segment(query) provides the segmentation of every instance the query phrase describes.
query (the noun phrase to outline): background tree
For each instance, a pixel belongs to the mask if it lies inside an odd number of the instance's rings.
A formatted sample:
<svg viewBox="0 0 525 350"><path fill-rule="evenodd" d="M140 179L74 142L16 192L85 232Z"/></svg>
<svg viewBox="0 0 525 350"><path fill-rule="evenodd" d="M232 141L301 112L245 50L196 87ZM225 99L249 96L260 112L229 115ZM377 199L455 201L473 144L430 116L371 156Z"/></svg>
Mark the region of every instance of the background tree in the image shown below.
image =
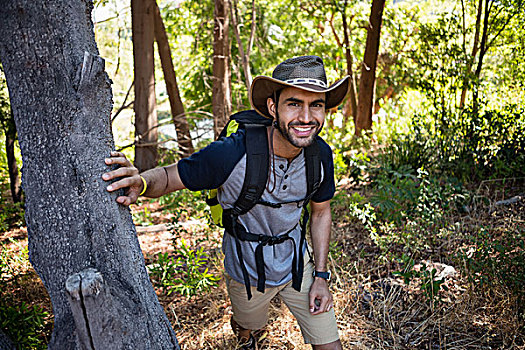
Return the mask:
<svg viewBox="0 0 525 350"><path fill-rule="evenodd" d="M184 108L180 95L175 72L172 61L171 50L159 8L155 0L155 38L157 42L160 58L170 104L173 123L176 130L180 157L187 157L192 154L194 150L191 138L189 127Z"/></svg>
<svg viewBox="0 0 525 350"><path fill-rule="evenodd" d="M141 172L157 166L158 156L157 146L158 136L155 88L154 63L154 47L155 11L156 6L154 0L131 0L132 18L133 42L135 102L134 100L135 122L135 136L136 140L135 149L135 157L134 161L135 165Z"/></svg>
<svg viewBox="0 0 525 350"><path fill-rule="evenodd" d="M214 20L213 53L213 78L212 105L214 120L214 131L216 138L227 122L231 113L230 53L229 38L229 5L228 0L215 0Z"/></svg>
<svg viewBox="0 0 525 350"><path fill-rule="evenodd" d="M341 7L337 1L334 1L333 6L335 9L330 18L330 26L338 46L344 50L344 55L346 62L346 73L349 77L350 82L349 87L348 96L344 106L343 115L344 113L344 124L346 124L351 115L355 125L357 114L357 101L356 80L353 67L354 63L354 59L350 42L350 37L352 33L349 23L356 16L347 17L348 0L344 0ZM333 20L337 12L341 14L343 35L343 40L341 40Z"/></svg>
<svg viewBox="0 0 525 350"><path fill-rule="evenodd" d="M247 90L248 92L251 86L252 78L250 66L250 55L253 45L256 27L256 13L255 0L252 0L251 7L251 20L250 33L248 41L245 48L240 35L240 30L244 25L244 23L240 23L239 18L239 8L237 0L229 0L230 12L232 21L232 25L241 58L244 73L244 77Z"/></svg>
<svg viewBox="0 0 525 350"><path fill-rule="evenodd" d="M108 194L101 174L109 169L103 163L113 146L109 117L112 103L110 83L95 43L90 15L92 8L91 2L75 1L45 3L21 0L17 1L0 1L0 59L4 65L14 117L17 125L24 164L23 180L26 197L26 219L28 228L30 260L44 283L52 302L55 319L55 325L49 349L102 348L126 348L159 349L178 348L177 340L150 284L130 214L115 202L115 195ZM102 289L89 291L89 287L102 287L81 279L83 275L74 274L93 267L105 281ZM103 298L112 305L109 309L100 308L94 313L87 305L81 313L72 313L77 298L92 306ZM67 278L75 275L77 279L72 295L73 301L69 303L64 290Z"/></svg>
<svg viewBox="0 0 525 350"><path fill-rule="evenodd" d="M376 71L377 61L380 43L380 36L383 11L385 4L385 0L373 0L371 8L370 15L366 45L359 83L358 100L357 114L355 132L356 136L360 136L362 130L370 130L372 126L372 113L374 104Z"/></svg>
<svg viewBox="0 0 525 350"><path fill-rule="evenodd" d="M15 145L17 138L16 127L13 115L10 106L8 93L6 88L4 74L2 66L0 64L0 125L3 130L5 137L5 143L7 163L10 182L10 186L11 196L14 203L17 203L21 201L22 192L20 184L20 177L17 162L15 155Z"/></svg>
<svg viewBox="0 0 525 350"><path fill-rule="evenodd" d="M488 50L495 45L505 29L511 22L514 17L519 15L523 15L523 8L525 1L521 0L507 1L502 2L491 0L485 0L483 7L484 12L483 17L480 41L477 60L476 68L473 75L475 83L479 85L481 72L483 65L485 56ZM479 109L479 89L476 87L473 92L473 108L475 114ZM476 46L473 45L473 55L475 58L475 50ZM467 74L471 72L469 70Z"/></svg>

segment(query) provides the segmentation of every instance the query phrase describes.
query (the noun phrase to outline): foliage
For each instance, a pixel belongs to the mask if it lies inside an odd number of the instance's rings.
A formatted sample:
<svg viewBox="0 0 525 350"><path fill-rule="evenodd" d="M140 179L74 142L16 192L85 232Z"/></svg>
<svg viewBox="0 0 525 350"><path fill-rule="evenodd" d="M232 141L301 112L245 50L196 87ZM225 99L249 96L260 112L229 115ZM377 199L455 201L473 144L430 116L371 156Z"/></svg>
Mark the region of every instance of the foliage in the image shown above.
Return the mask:
<svg viewBox="0 0 525 350"><path fill-rule="evenodd" d="M8 189L8 184L4 183L0 183L0 232L6 231L12 228L24 226L25 222L24 211L24 207L23 203L13 203L10 198L6 198L5 193L10 193ZM0 169L0 175L2 172Z"/></svg>
<svg viewBox="0 0 525 350"><path fill-rule="evenodd" d="M470 282L479 287L500 285L510 290L512 294L516 296L518 300L517 302L522 318L525 317L525 294L523 287L525 284L525 231L523 228L519 229L511 229L505 230L499 234L486 228L482 227L479 231L470 238L471 246L460 251L458 258L465 263L466 270L468 274Z"/></svg>
<svg viewBox="0 0 525 350"><path fill-rule="evenodd" d="M418 115L414 116L408 126L408 132L393 134L389 147L384 149L378 158L379 168L398 169L402 172L413 171L422 167L431 172L459 178L468 181L521 176L525 175L525 110L521 107L514 105L509 105L501 110L486 110L476 115L471 109L465 109L458 115L442 115L430 114L426 116Z"/></svg>
<svg viewBox="0 0 525 350"><path fill-rule="evenodd" d="M3 330L17 348L24 349L46 349L46 344L45 329L49 314L40 307L36 305L30 305L25 302L20 303L12 298L13 297L6 293L9 284L17 283L18 270L14 266L27 263L27 248L22 250L19 254L12 254L5 244L0 244L0 329Z"/></svg>
<svg viewBox="0 0 525 350"><path fill-rule="evenodd" d="M374 236L375 241L387 252L391 244L401 244L409 251L416 252L421 248L430 246L439 238L448 235L455 230L449 219L453 214L457 213L469 195L454 178L441 180L430 176L425 170L419 169L415 175L411 170L405 167L397 170L384 169L375 180L375 190L371 197L370 201L383 225L380 225L378 234Z"/></svg>
<svg viewBox="0 0 525 350"><path fill-rule="evenodd" d="M179 191L171 192L159 198L149 199L140 198L136 205L144 207L142 209L133 212L133 219L136 224L145 225L152 225L155 219L148 204L156 203L160 205L161 209L164 214L172 214L176 216L175 222L177 222L183 212L188 217L196 217L201 218L207 216L206 208L206 204L203 198L203 192L197 191L181 190Z"/></svg>
<svg viewBox="0 0 525 350"><path fill-rule="evenodd" d="M499 178L525 176L525 110L522 106L509 105L501 110L487 110L480 114L476 114L469 110L464 111L458 119L454 121L448 130L443 131L446 141L442 144L443 160L448 171L455 172L457 176L482 179L489 178Z"/></svg>
<svg viewBox="0 0 525 350"><path fill-rule="evenodd" d="M154 284L165 291L168 295L175 292L190 298L200 293L208 292L212 288L217 286L217 283L220 278L209 271L210 255L201 247L193 250L184 239L179 239L180 236L190 236L188 230L180 223L183 215L189 216L187 211L178 209L175 213L175 217L172 221L172 225L173 239L172 238L173 253L159 253L155 258L155 262L149 267L149 272Z"/></svg>
<svg viewBox="0 0 525 350"><path fill-rule="evenodd" d="M4 301L0 301L0 329L5 330L6 334L17 348L24 349L47 349L43 335L45 328L45 320L48 315L43 309L36 305L30 306L24 302L18 306L4 305Z"/></svg>
<svg viewBox="0 0 525 350"><path fill-rule="evenodd" d="M196 191L182 190L180 191L172 192L158 199L158 203L162 206L163 211L174 212L181 207L185 207L188 211L188 215L196 217L204 217L206 209L206 204L204 200L204 194L200 191Z"/></svg>
<svg viewBox="0 0 525 350"><path fill-rule="evenodd" d="M423 261L416 268L415 260L410 257L409 255L403 254L400 260L401 260L403 268L402 271L394 271L393 275L399 276L403 278L405 284L410 284L410 282L416 279L420 279L420 289L429 302L429 303L433 304L439 301L439 291L442 290L447 291L448 287L443 283L445 282L444 278L438 279L436 275L438 271L434 268L427 267Z"/></svg>
<svg viewBox="0 0 525 350"><path fill-rule="evenodd" d="M156 258L156 261L150 269L150 275L155 284L161 288L169 294L176 292L182 295L190 298L200 293L206 293L213 287L217 286L219 278L210 272L207 266L209 261L209 255L205 252L203 246L195 250L190 248L183 238L179 247L175 247L173 255L166 253L159 253Z"/></svg>
<svg viewBox="0 0 525 350"><path fill-rule="evenodd" d="M432 123L423 116L415 114L411 119L408 126L409 130L405 133L401 132L392 134L389 140L389 146L383 149L379 155L377 161L381 168L394 169L399 169L402 173L408 171L414 171L423 167L429 169L433 169L438 161L436 158L436 142L434 137L432 137L433 129Z"/></svg>
<svg viewBox="0 0 525 350"><path fill-rule="evenodd" d="M444 117L456 108L456 94L461 89L463 82L463 74L462 70L466 63L466 59L464 49L461 44L462 35L461 30L461 18L454 13L445 12L438 15L435 20L420 24L417 33L417 39L420 44L412 53L412 60L417 63L418 67L411 82L411 86L423 91L432 103L435 111L442 116L442 122L446 121Z"/></svg>

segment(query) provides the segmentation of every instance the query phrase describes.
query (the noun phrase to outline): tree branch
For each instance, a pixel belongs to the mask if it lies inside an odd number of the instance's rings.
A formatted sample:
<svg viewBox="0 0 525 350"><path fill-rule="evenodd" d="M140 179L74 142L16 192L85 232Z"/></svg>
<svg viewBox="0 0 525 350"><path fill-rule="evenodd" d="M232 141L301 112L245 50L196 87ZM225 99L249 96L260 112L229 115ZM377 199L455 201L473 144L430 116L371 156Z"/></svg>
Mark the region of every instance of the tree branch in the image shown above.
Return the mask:
<svg viewBox="0 0 525 350"><path fill-rule="evenodd" d="M248 58L250 54L252 49L255 36L256 24L256 13L255 0L252 0L252 16L251 31L247 49L246 52Z"/></svg>
<svg viewBox="0 0 525 350"><path fill-rule="evenodd" d="M230 11L234 32L239 49L241 56L242 63L245 77L245 84L249 92L252 80L249 65L249 56L245 53L243 44L240 35L239 28L238 11L237 0L228 0L230 7ZM252 23L252 30L253 28L253 21Z"/></svg>
<svg viewBox="0 0 525 350"><path fill-rule="evenodd" d="M134 85L134 81L133 80L130 86L131 87L129 87L122 105L121 106L115 113L112 117L111 120L112 123L120 113L121 112L125 109L131 107L129 106L133 105L134 101L132 101L128 104L126 105L127 100L132 89Z"/></svg>
<svg viewBox="0 0 525 350"><path fill-rule="evenodd" d="M329 21L330 26L334 35L336 42L338 45L338 46L342 48L343 46L343 45L337 33L333 22L335 15L335 13L332 13L331 17Z"/></svg>

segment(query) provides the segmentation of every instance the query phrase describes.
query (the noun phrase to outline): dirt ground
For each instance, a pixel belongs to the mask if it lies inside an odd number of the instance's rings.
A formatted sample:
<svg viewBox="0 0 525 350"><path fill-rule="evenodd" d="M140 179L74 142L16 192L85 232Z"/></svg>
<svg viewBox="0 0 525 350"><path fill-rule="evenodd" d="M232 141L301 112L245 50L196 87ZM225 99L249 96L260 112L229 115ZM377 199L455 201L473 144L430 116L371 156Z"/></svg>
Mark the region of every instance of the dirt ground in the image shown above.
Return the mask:
<svg viewBox="0 0 525 350"><path fill-rule="evenodd" d="M437 258L425 262L444 275L448 291L443 291L438 304L427 303L415 281L406 286L400 278L394 278L392 273L397 267L390 261L377 259L378 248L359 224L340 214L346 208L336 208L332 234L333 245L330 251L329 260L334 277L331 283L341 340L345 349L524 349L523 320L518 320L512 311L515 300L504 294L473 290L457 266L451 266L449 260ZM158 288L157 294L175 330L182 349L235 349L236 343L230 326L231 308L222 276L221 233L219 229L211 229L204 218L191 218L182 221L176 230L177 240L184 239L192 247L203 247L210 257L209 266L211 272L221 277L218 285L209 292L189 298L173 293L169 295ZM0 233L0 242L5 245L10 255L22 257L17 260L18 281L9 292L21 300L33 305L40 305L51 314L51 307L46 291L27 260L27 230L23 228ZM267 327L257 333L259 340L259 349L311 349L303 341L299 328L284 304L276 298L272 304ZM157 204L148 203L134 208L136 213L148 208L150 225L137 225L137 232L147 265L154 263L156 254L173 251L173 229L170 225L173 215L162 211ZM51 333L51 321L45 331Z"/></svg>

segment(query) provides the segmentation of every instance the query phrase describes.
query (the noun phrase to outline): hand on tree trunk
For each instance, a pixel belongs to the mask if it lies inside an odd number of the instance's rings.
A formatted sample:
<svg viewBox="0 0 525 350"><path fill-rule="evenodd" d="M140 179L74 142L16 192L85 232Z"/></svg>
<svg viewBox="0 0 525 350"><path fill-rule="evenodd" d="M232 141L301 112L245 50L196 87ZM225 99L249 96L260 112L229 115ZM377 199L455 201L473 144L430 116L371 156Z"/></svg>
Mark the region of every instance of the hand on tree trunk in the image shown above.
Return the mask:
<svg viewBox="0 0 525 350"><path fill-rule="evenodd" d="M107 192L113 192L121 189L125 190L125 195L119 196L115 199L119 203L128 206L136 202L144 188L144 184L139 174L138 170L126 157L123 153L119 152L113 151L110 158L106 158L105 161L106 165L116 165L121 166L117 169L101 175L103 180L108 181L119 179L107 186Z"/></svg>

